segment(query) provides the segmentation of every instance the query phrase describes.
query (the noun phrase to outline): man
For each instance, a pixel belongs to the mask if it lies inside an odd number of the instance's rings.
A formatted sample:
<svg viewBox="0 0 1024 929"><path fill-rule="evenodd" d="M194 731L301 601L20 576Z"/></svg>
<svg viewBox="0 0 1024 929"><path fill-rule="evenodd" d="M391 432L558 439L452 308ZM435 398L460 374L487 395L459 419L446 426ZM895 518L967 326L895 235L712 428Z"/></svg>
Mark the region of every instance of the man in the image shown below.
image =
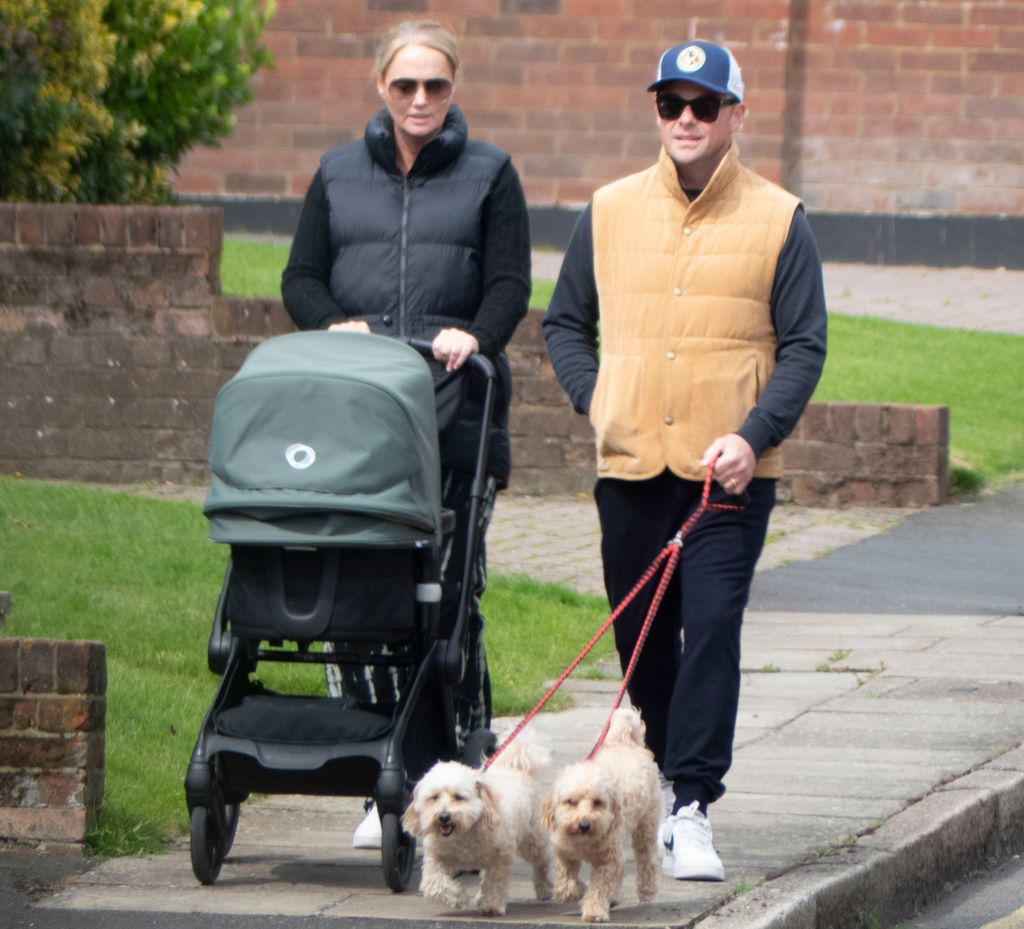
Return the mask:
<svg viewBox="0 0 1024 929"><path fill-rule="evenodd" d="M661 57L652 91L662 149L655 166L600 189L577 221L543 327L550 359L577 412L588 415L596 432L598 480L594 491L601 525L605 585L610 602L617 606L699 503L707 470L713 473L712 502L744 505L741 512L708 512L686 537L677 569L631 678L629 696L645 718L648 741L672 794L671 814L662 828L663 868L679 880L724 880L724 868L714 848L706 808L724 793L723 778L730 766L740 683L740 628L757 559L762 548L780 469L779 445L797 422L817 383L825 357L826 317L820 259L799 200L741 165L733 138L745 120L744 87L738 63L726 48L696 39L668 49ZM623 670L629 661L653 593L653 584L616 620L615 635Z"/></svg>

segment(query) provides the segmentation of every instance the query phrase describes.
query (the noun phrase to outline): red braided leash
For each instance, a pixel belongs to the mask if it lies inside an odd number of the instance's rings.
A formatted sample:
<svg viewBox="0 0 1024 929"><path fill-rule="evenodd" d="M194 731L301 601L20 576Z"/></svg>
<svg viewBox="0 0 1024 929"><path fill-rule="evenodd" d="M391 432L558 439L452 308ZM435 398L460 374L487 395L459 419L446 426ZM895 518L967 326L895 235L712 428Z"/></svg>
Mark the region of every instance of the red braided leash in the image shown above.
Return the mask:
<svg viewBox="0 0 1024 929"><path fill-rule="evenodd" d="M707 470L700 504L661 551L634 586L577 656L553 683L545 694L483 764L485 770L538 713L634 598L645 587L663 563L667 562L639 635L610 714L588 759L595 755L606 737L611 721L611 716L621 703L654 619L678 562L683 541L701 517L708 511L742 511L743 505L715 504L709 502L714 462Z"/></svg>

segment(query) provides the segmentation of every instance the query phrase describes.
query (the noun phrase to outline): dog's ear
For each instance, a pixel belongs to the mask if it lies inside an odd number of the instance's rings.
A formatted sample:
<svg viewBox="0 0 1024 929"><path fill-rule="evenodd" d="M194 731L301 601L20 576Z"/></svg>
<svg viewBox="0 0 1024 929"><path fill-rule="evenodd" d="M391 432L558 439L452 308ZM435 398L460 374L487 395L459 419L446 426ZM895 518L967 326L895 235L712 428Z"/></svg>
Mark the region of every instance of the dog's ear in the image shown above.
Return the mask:
<svg viewBox="0 0 1024 929"><path fill-rule="evenodd" d="M618 830L622 825L622 805L620 795L618 790L613 790L608 793L608 799L612 820L612 826L614 830Z"/></svg>
<svg viewBox="0 0 1024 929"><path fill-rule="evenodd" d="M557 827L555 811L555 801L552 790L544 796L541 813L541 823L543 827L550 831L555 831Z"/></svg>
<svg viewBox="0 0 1024 929"><path fill-rule="evenodd" d="M482 801L483 809L480 822L487 828L492 829L498 827L501 821L501 813L496 794L485 780L477 779L477 791Z"/></svg>

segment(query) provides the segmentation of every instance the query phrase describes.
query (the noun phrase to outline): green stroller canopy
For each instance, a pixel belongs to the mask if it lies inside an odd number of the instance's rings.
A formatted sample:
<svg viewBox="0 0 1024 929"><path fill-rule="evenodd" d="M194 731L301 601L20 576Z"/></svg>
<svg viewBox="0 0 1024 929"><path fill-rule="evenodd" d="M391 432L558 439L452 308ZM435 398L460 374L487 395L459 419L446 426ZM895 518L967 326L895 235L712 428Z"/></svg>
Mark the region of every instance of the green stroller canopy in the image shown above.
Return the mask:
<svg viewBox="0 0 1024 929"><path fill-rule="evenodd" d="M235 376L220 389L215 402L209 450L212 476L204 506L212 541L238 544L344 546L403 546L420 542L440 543L440 464L433 378L425 360L416 349L391 338L361 333L319 331L295 333L272 338L253 349Z"/></svg>

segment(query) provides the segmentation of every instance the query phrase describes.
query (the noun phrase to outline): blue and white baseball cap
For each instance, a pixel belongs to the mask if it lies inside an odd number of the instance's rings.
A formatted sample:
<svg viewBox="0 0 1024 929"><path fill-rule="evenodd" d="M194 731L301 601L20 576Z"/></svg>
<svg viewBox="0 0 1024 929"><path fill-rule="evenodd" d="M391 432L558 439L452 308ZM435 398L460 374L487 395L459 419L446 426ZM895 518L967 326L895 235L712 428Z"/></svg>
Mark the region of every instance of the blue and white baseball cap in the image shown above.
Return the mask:
<svg viewBox="0 0 1024 929"><path fill-rule="evenodd" d="M659 61L656 80L647 89L654 92L664 83L678 80L689 81L718 94L729 95L742 102L744 91L744 86L739 65L730 51L724 47L702 40L692 40L668 49L662 55Z"/></svg>

